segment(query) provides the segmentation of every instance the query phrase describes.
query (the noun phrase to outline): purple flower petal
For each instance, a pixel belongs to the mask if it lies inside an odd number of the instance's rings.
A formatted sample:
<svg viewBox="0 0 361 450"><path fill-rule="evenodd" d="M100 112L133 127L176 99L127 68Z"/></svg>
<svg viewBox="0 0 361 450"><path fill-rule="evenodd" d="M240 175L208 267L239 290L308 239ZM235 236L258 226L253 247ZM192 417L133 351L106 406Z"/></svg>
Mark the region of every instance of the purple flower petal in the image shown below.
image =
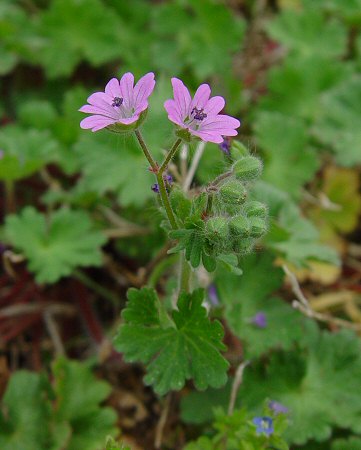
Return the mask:
<svg viewBox="0 0 361 450"><path fill-rule="evenodd" d="M111 97L113 98L116 97L121 97L121 94L119 80L115 78L112 78L107 84L105 88L105 93Z"/></svg>
<svg viewBox="0 0 361 450"><path fill-rule="evenodd" d="M149 96L152 92L155 86L154 73L150 72L139 79L137 83L134 88L134 104L135 108L147 106L148 104L147 100ZM143 110L147 108L141 109Z"/></svg>
<svg viewBox="0 0 361 450"><path fill-rule="evenodd" d="M117 113L114 109L110 111L107 110L100 106L99 107L90 105L83 105L79 110L80 112L96 114L103 115L103 116L112 118L116 121L118 116Z"/></svg>
<svg viewBox="0 0 361 450"><path fill-rule="evenodd" d="M120 86L121 96L124 100L124 103L127 108L132 108L130 107L134 104L133 99L134 81L134 77L132 73L128 72L123 75L120 81Z"/></svg>
<svg viewBox="0 0 361 450"><path fill-rule="evenodd" d="M289 411L287 407L278 402L274 401L270 401L268 405L271 410L276 414L281 414L281 413L285 414Z"/></svg>
<svg viewBox="0 0 361 450"><path fill-rule="evenodd" d="M182 127L184 126L183 120L180 112L175 101L171 99L165 101L164 106L168 114L168 118L173 122Z"/></svg>
<svg viewBox="0 0 361 450"><path fill-rule="evenodd" d="M188 115L191 101L191 97L189 91L185 86L182 81L177 78L172 78L171 81L172 83L175 102L177 104L181 117L184 118Z"/></svg>
<svg viewBox="0 0 361 450"><path fill-rule="evenodd" d="M113 78L108 82L105 88L105 92L98 92L94 93L88 97L88 104L81 107L79 111L92 114L95 114L81 121L81 127L85 129L92 128L93 132L113 124L131 125L140 120L140 114L148 108L148 98L155 86L154 73L149 73L142 77L134 88L134 76L130 73L125 73L120 80Z"/></svg>
<svg viewBox="0 0 361 450"><path fill-rule="evenodd" d="M114 123L114 120L100 115L94 115L86 118L81 121L80 126L83 129L92 129L92 131L98 131L98 130L106 127Z"/></svg>
<svg viewBox="0 0 361 450"><path fill-rule="evenodd" d="M255 417L253 418L253 422L256 426L256 433L259 434L265 434L269 437L274 431L273 420L272 418L267 416L262 416L264 417Z"/></svg>
<svg viewBox="0 0 361 450"><path fill-rule="evenodd" d="M206 142L213 142L219 144L223 142L225 136L236 136L238 133L236 129L240 126L240 122L236 119L227 115L222 115L218 113L226 106L223 97L217 96L210 98L211 91L208 84L203 84L199 86L192 101L188 90L185 86L182 81L176 78L172 78L174 99L170 99L165 102L164 106L168 114L168 118L177 125L197 137Z"/></svg>
<svg viewBox="0 0 361 450"><path fill-rule="evenodd" d="M225 105L225 101L223 97L219 96L216 96L211 98L208 102L205 107L205 112L207 113L208 117L219 114L219 112L223 109Z"/></svg>
<svg viewBox="0 0 361 450"><path fill-rule="evenodd" d="M224 141L223 140L223 136L219 133L215 133L210 130L211 131L205 131L201 130L203 131L191 131L192 134L198 137L204 141L205 142L212 142L218 144L219 144Z"/></svg>
<svg viewBox="0 0 361 450"><path fill-rule="evenodd" d="M251 320L251 323L255 325L256 327L261 328L266 328L267 326L267 318L264 312L259 312L255 314Z"/></svg>
<svg viewBox="0 0 361 450"><path fill-rule="evenodd" d="M198 87L198 88L191 103L191 105L190 109L192 110L193 107L197 107L199 109L205 108L210 96L211 92L210 86L207 84L203 84Z"/></svg>

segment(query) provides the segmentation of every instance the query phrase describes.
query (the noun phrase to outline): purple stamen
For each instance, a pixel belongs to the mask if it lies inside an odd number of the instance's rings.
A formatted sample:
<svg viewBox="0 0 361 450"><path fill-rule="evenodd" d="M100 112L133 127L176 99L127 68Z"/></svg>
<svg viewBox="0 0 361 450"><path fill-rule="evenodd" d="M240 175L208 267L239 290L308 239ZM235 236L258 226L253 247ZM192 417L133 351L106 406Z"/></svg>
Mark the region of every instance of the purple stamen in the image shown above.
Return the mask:
<svg viewBox="0 0 361 450"><path fill-rule="evenodd" d="M193 115L193 118L196 120L202 121L203 120L208 116L206 115L208 114L204 113L204 108L198 109L195 107L194 107L191 112L191 115Z"/></svg>
<svg viewBox="0 0 361 450"><path fill-rule="evenodd" d="M120 107L123 103L123 98L119 97L114 97L112 105L114 107Z"/></svg>

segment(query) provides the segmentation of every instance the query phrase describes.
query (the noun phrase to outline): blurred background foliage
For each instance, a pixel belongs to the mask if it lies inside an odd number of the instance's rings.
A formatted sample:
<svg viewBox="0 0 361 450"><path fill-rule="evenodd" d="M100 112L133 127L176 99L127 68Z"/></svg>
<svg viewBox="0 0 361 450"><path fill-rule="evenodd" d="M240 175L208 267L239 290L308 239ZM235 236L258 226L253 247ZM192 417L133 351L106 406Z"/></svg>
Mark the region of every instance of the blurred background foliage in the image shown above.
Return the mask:
<svg viewBox="0 0 361 450"><path fill-rule="evenodd" d="M153 437L162 402L142 385L142 369L125 365L110 346L127 288L152 283L168 301L175 285L174 257L165 258L165 237L148 167L133 138L102 132L94 134L79 129L82 114L77 111L90 93L102 89L109 79L130 70L137 77L154 70L157 81L143 133L157 158L172 142L172 128L162 104L171 95L170 76L180 77L193 91L202 82L209 82L213 93L227 98L227 113L242 119L239 140L264 160L264 175L252 190L252 197L268 204L271 217L270 231L254 253L241 262L242 277L218 269L212 280L200 277L204 286L215 283L218 299L210 314L221 319L226 329L227 357L233 368L244 358L251 361L236 403L258 414L267 398L280 401L290 410L290 421L286 436L292 448L346 450L361 449L361 365L358 333L361 329L360 288L361 273L360 184L361 144L361 0L163 0L2 0L0 4L0 179L3 185L1 243L4 265L1 277L0 320L2 412L0 416L0 444L2 450L97 450L119 426L132 448L152 448ZM174 408L163 438L165 449L177 449L203 433L212 436L213 407L228 407L230 382L225 388L196 393L187 388L173 398ZM318 325L291 307L292 290L285 280L281 265L286 264L298 277L314 311L325 320ZM208 144L196 175L194 186L206 183L223 170L226 157L215 144ZM91 356L103 381L94 382L90 364L59 359L51 364L61 353L81 361ZM267 326L259 329L250 320L260 311L267 316ZM339 317L354 331L340 331ZM215 448L194 443L190 449ZM99 406L111 391L106 407ZM43 370L42 375L22 370ZM196 149L189 148L189 161ZM44 371L54 371L49 380Z"/></svg>

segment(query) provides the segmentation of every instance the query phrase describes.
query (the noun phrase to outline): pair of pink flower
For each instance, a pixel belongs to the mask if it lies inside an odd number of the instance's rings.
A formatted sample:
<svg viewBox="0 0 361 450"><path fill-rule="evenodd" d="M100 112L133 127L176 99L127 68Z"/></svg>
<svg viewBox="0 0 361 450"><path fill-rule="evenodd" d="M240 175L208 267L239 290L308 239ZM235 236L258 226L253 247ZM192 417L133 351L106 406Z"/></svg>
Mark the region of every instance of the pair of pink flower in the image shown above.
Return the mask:
<svg viewBox="0 0 361 450"><path fill-rule="evenodd" d="M131 129L137 127L148 107L148 99L154 89L155 82L153 73L149 73L144 76L134 85L134 76L130 73L125 73L120 80L113 78L107 84L104 92L97 92L91 95L87 100L89 104L83 106L79 111L94 114L81 121L80 126L84 129L90 129L94 132L106 127L121 126ZM223 136L237 136L236 128L240 127L240 122L236 119L227 115L219 114L226 104L222 96L210 97L211 90L208 84L202 84L197 90L193 99L182 81L176 78L172 78L174 98L167 100L164 104L169 119L182 129L206 142L223 143Z"/></svg>

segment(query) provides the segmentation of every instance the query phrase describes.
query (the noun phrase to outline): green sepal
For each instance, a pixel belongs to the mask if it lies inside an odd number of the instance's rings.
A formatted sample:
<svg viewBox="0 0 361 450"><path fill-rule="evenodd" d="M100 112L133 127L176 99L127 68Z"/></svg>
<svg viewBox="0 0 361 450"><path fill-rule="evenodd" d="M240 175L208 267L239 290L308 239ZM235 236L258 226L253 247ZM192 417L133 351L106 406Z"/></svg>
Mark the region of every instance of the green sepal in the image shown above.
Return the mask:
<svg viewBox="0 0 361 450"><path fill-rule="evenodd" d="M106 128L110 131L121 134L124 134L132 132L139 128L142 125L146 118L148 109L146 109L139 115L139 119L135 122L127 125L128 124L123 124L118 122L114 124L107 126Z"/></svg>
<svg viewBox="0 0 361 450"><path fill-rule="evenodd" d="M244 186L240 181L232 179L226 182L220 187L219 192L220 200L227 204L236 205L242 205L245 201L247 197L247 191Z"/></svg>
<svg viewBox="0 0 361 450"><path fill-rule="evenodd" d="M233 164L232 168L233 172L237 179L244 181L251 181L257 179L260 175L262 171L262 164L261 160L255 157L251 156L247 156L240 159Z"/></svg>
<svg viewBox="0 0 361 450"><path fill-rule="evenodd" d="M233 217L229 222L229 229L231 236L238 237L236 238L243 237L249 237L250 235L250 224L248 218L242 215L240 215Z"/></svg>

